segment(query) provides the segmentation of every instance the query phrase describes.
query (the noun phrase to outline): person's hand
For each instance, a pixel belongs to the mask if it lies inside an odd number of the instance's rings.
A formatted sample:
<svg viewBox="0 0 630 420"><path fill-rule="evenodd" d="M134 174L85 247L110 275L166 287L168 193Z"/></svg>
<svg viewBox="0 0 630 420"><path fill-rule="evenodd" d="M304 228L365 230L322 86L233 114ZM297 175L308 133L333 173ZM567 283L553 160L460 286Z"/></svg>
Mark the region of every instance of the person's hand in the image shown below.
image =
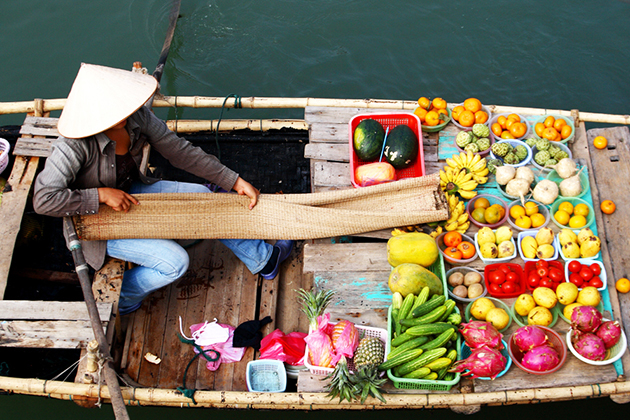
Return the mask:
<svg viewBox="0 0 630 420"><path fill-rule="evenodd" d="M257 203L258 195L260 194L259 190L252 186L251 184L239 177L233 187L234 190L240 195L245 195L250 198L250 202L249 209L251 210Z"/></svg>
<svg viewBox="0 0 630 420"><path fill-rule="evenodd" d="M112 188L102 187L104 188L98 188L99 202L105 204L113 209L113 210L118 211L128 212L132 204L141 204L133 196L121 190Z"/></svg>

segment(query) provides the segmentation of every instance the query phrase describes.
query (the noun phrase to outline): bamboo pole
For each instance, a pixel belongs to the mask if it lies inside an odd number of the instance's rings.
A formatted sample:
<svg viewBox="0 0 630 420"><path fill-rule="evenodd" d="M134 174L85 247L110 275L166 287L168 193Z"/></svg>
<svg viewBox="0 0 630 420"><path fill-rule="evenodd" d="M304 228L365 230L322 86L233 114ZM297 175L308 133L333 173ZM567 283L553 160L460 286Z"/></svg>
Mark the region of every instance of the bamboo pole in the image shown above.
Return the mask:
<svg viewBox="0 0 630 420"><path fill-rule="evenodd" d="M252 131L258 131L279 130L285 128L300 130L308 130L308 124L303 120L288 120L276 119L272 120L262 119L238 119L226 120L222 119L218 125L220 132L248 129ZM175 132L188 133L203 131L216 131L218 120L169 120L165 123L170 130Z"/></svg>
<svg viewBox="0 0 630 420"><path fill-rule="evenodd" d="M373 108L399 110L414 110L418 104L414 101L373 99L302 98L262 97L248 97L240 99L239 103L242 108L261 109L304 108L308 106L330 107ZM235 108L235 100L229 99L225 102L225 97L181 96L161 96L154 99L153 107L221 108L225 103L225 107ZM572 110L518 107L498 105L487 105L493 113L509 113L513 112L526 115L553 114L572 116ZM630 125L630 115L583 112L579 112L579 119L586 122ZM34 101L25 101L21 102L8 102L0 103L0 114L7 114L32 112L34 108ZM44 113L63 109L66 99L48 99L43 101L43 107ZM455 103L448 103L451 108Z"/></svg>
<svg viewBox="0 0 630 420"><path fill-rule="evenodd" d="M193 405L190 399L174 389L138 388L121 387L122 395L127 405L184 406L227 408L246 408L304 410L348 409L352 410L375 409L400 409L441 408L459 406L518 404L582 399L630 394L630 382L614 382L602 384L584 385L572 387L536 388L508 391L499 391L475 393L386 394L386 404L372 398L365 404L332 401L325 393L265 393L243 392L197 391L194 398L198 405ZM110 400L109 388L105 386L99 388L98 385L6 377L0 377L0 389L20 394L53 396L57 398L69 399L76 396Z"/></svg>

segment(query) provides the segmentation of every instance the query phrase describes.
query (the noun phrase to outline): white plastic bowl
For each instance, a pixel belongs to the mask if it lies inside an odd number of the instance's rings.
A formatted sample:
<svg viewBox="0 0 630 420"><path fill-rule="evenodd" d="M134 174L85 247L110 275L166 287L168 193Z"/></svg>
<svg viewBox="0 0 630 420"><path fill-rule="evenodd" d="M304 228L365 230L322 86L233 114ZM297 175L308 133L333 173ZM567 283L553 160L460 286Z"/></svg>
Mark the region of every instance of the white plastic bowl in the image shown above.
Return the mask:
<svg viewBox="0 0 630 420"><path fill-rule="evenodd" d="M527 157L517 164L509 165L504 162L502 157L497 157L491 150L490 155L492 159L497 159L504 163L504 165L508 166L512 166L516 168L527 165L533 159L533 155L532 150L524 141L518 140L503 140L495 142L495 144L508 143L515 147L519 145L524 145L528 153Z"/></svg>
<svg viewBox="0 0 630 420"><path fill-rule="evenodd" d="M492 117L492 114L490 110L486 106L482 104L482 110L486 112L488 116L488 120L483 124L489 126L489 123ZM451 122L461 130L467 131L471 131L473 127L465 127L461 125L454 119L452 119ZM458 106L463 106L463 101L462 103L457 104L453 107Z"/></svg>
<svg viewBox="0 0 630 420"><path fill-rule="evenodd" d="M616 345L607 350L607 355L605 360L601 361L594 361L586 358L582 356L576 351L571 342L571 335L574 330L570 329L566 334L566 342L567 346L573 355L577 358L585 363L598 366L605 365L613 363L622 357L625 352L627 348L627 339L624 331L622 330L620 339ZM609 319L603 318L604 321L608 321Z"/></svg>
<svg viewBox="0 0 630 420"><path fill-rule="evenodd" d="M555 235L554 241L556 242L556 247L558 248L560 257L565 261L569 261L574 259L582 263L587 263L587 262L595 259L599 259L600 255L601 255L601 251L592 257L584 258L569 258L564 255L562 248L559 241L559 236L560 232ZM573 230L573 232L577 235L580 231L579 229L577 230Z"/></svg>
<svg viewBox="0 0 630 420"><path fill-rule="evenodd" d="M531 148L532 150L532 157L531 162L534 167L545 172L549 172L553 169L551 168L543 168L542 166L538 165L534 159L534 157L538 151L536 147L535 146ZM565 144L557 142L549 142L553 145L558 147L564 151L568 153L569 158L572 158L572 153L570 149Z"/></svg>
<svg viewBox="0 0 630 420"><path fill-rule="evenodd" d="M488 292L484 280L484 274L472 268L468 267L454 267L447 271L446 274L448 293L451 298L457 301L467 303L471 302L477 298L486 296ZM448 279L454 272L460 272L464 275L469 272L476 272L481 275L482 280L481 284L483 288L483 293L479 296L475 298L465 298L459 297L452 293L453 287L448 284Z"/></svg>
<svg viewBox="0 0 630 420"><path fill-rule="evenodd" d="M522 136L515 139L520 140L527 138L531 132L531 125L524 116L520 114L516 114L520 117L520 121L526 125L526 133ZM492 118L489 123L490 129L493 124L498 122L498 117L503 116L507 117L513 113L504 113L500 114L495 114ZM497 137L491 130L491 135L496 141L503 140L501 137Z"/></svg>
<svg viewBox="0 0 630 420"><path fill-rule="evenodd" d="M580 260L578 259L579 262L584 265L590 265L594 263L599 264L601 272L599 276L603 284L601 288L596 289L601 292L607 289L607 275L604 264L600 261L596 260L583 260L585 259ZM564 267L565 282L569 282L569 275L571 274L569 271L569 263L574 259L566 260ZM578 290L582 290L582 288L578 288Z"/></svg>
<svg viewBox="0 0 630 420"><path fill-rule="evenodd" d="M526 199L525 202L533 202L537 204L539 213L545 216L545 222L541 225L533 229L539 229L547 226L550 220L550 216L548 207L537 201L530 199ZM511 216L508 216L508 222L513 229L517 231L521 231L528 230L517 226ZM522 205L520 198L508 204L508 214L511 207L515 205Z"/></svg>
<svg viewBox="0 0 630 420"><path fill-rule="evenodd" d="M481 253L477 238L478 233L475 233L474 240L475 238L475 247L480 259L486 264L490 264L510 261L510 260L514 259L517 255L516 244L513 237L511 241L514 245L515 249L513 255L508 257L500 258L484 258ZM492 230L496 233L496 229Z"/></svg>
<svg viewBox="0 0 630 420"><path fill-rule="evenodd" d="M535 230L531 230L523 231L519 232L518 237L518 250L519 254L524 261L537 261L541 259L537 258L532 259L524 257L521 246L521 242L524 237L529 236L535 237L539 229ZM543 259L543 260L550 261L556 260L558 257L558 248L556 245L555 239L552 243L555 251L552 257Z"/></svg>

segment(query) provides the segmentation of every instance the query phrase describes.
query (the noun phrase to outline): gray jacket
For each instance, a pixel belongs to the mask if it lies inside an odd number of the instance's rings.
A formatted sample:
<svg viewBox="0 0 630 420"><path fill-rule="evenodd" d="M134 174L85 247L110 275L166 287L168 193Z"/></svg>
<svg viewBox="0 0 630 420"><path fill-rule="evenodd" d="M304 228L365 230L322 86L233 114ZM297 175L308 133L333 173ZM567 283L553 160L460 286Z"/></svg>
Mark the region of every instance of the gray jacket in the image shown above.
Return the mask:
<svg viewBox="0 0 630 420"><path fill-rule="evenodd" d="M35 211L40 214L59 217L98 213L99 207L97 188L102 187L116 188L115 145L105 134L101 133L82 139L68 139L60 136L53 144L51 154L46 160L45 167L35 181L33 203ZM126 127L130 135L130 151L136 164L140 166L143 146L148 143L174 166L210 181L229 191L238 179L238 174L225 166L214 156L205 153L202 149L179 137L167 128L166 124L144 106L128 118ZM96 269L102 267L106 252L106 241L82 241L86 262ZM152 183L158 180L140 174L143 183Z"/></svg>

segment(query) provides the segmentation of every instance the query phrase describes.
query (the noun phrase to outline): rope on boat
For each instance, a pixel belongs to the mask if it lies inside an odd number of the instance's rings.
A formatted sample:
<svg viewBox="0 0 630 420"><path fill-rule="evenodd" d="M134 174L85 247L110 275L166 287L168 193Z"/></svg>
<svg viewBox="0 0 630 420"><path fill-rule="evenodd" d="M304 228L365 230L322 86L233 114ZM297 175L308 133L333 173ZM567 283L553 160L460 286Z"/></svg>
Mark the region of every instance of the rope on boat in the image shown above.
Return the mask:
<svg viewBox="0 0 630 420"><path fill-rule="evenodd" d="M194 398L194 395L197 389L191 388L186 388L186 381L188 370L193 363L200 355L204 357L208 362L213 362L219 360L221 354L217 350L213 349L204 350L192 340L183 337L178 333L179 340L183 343L192 345L197 351L195 355L189 362L185 370L183 378L183 382L182 386L177 388L185 397L190 398L195 405L198 405ZM215 357L210 356L207 354L205 354L209 352L215 352Z"/></svg>
<svg viewBox="0 0 630 420"><path fill-rule="evenodd" d="M234 108L242 108L242 98L238 95L232 93L226 96L221 107L220 115L217 124L215 132L215 139L217 150L217 157L220 161L221 155L218 135L220 122L221 122L226 103L229 98L234 98Z"/></svg>

